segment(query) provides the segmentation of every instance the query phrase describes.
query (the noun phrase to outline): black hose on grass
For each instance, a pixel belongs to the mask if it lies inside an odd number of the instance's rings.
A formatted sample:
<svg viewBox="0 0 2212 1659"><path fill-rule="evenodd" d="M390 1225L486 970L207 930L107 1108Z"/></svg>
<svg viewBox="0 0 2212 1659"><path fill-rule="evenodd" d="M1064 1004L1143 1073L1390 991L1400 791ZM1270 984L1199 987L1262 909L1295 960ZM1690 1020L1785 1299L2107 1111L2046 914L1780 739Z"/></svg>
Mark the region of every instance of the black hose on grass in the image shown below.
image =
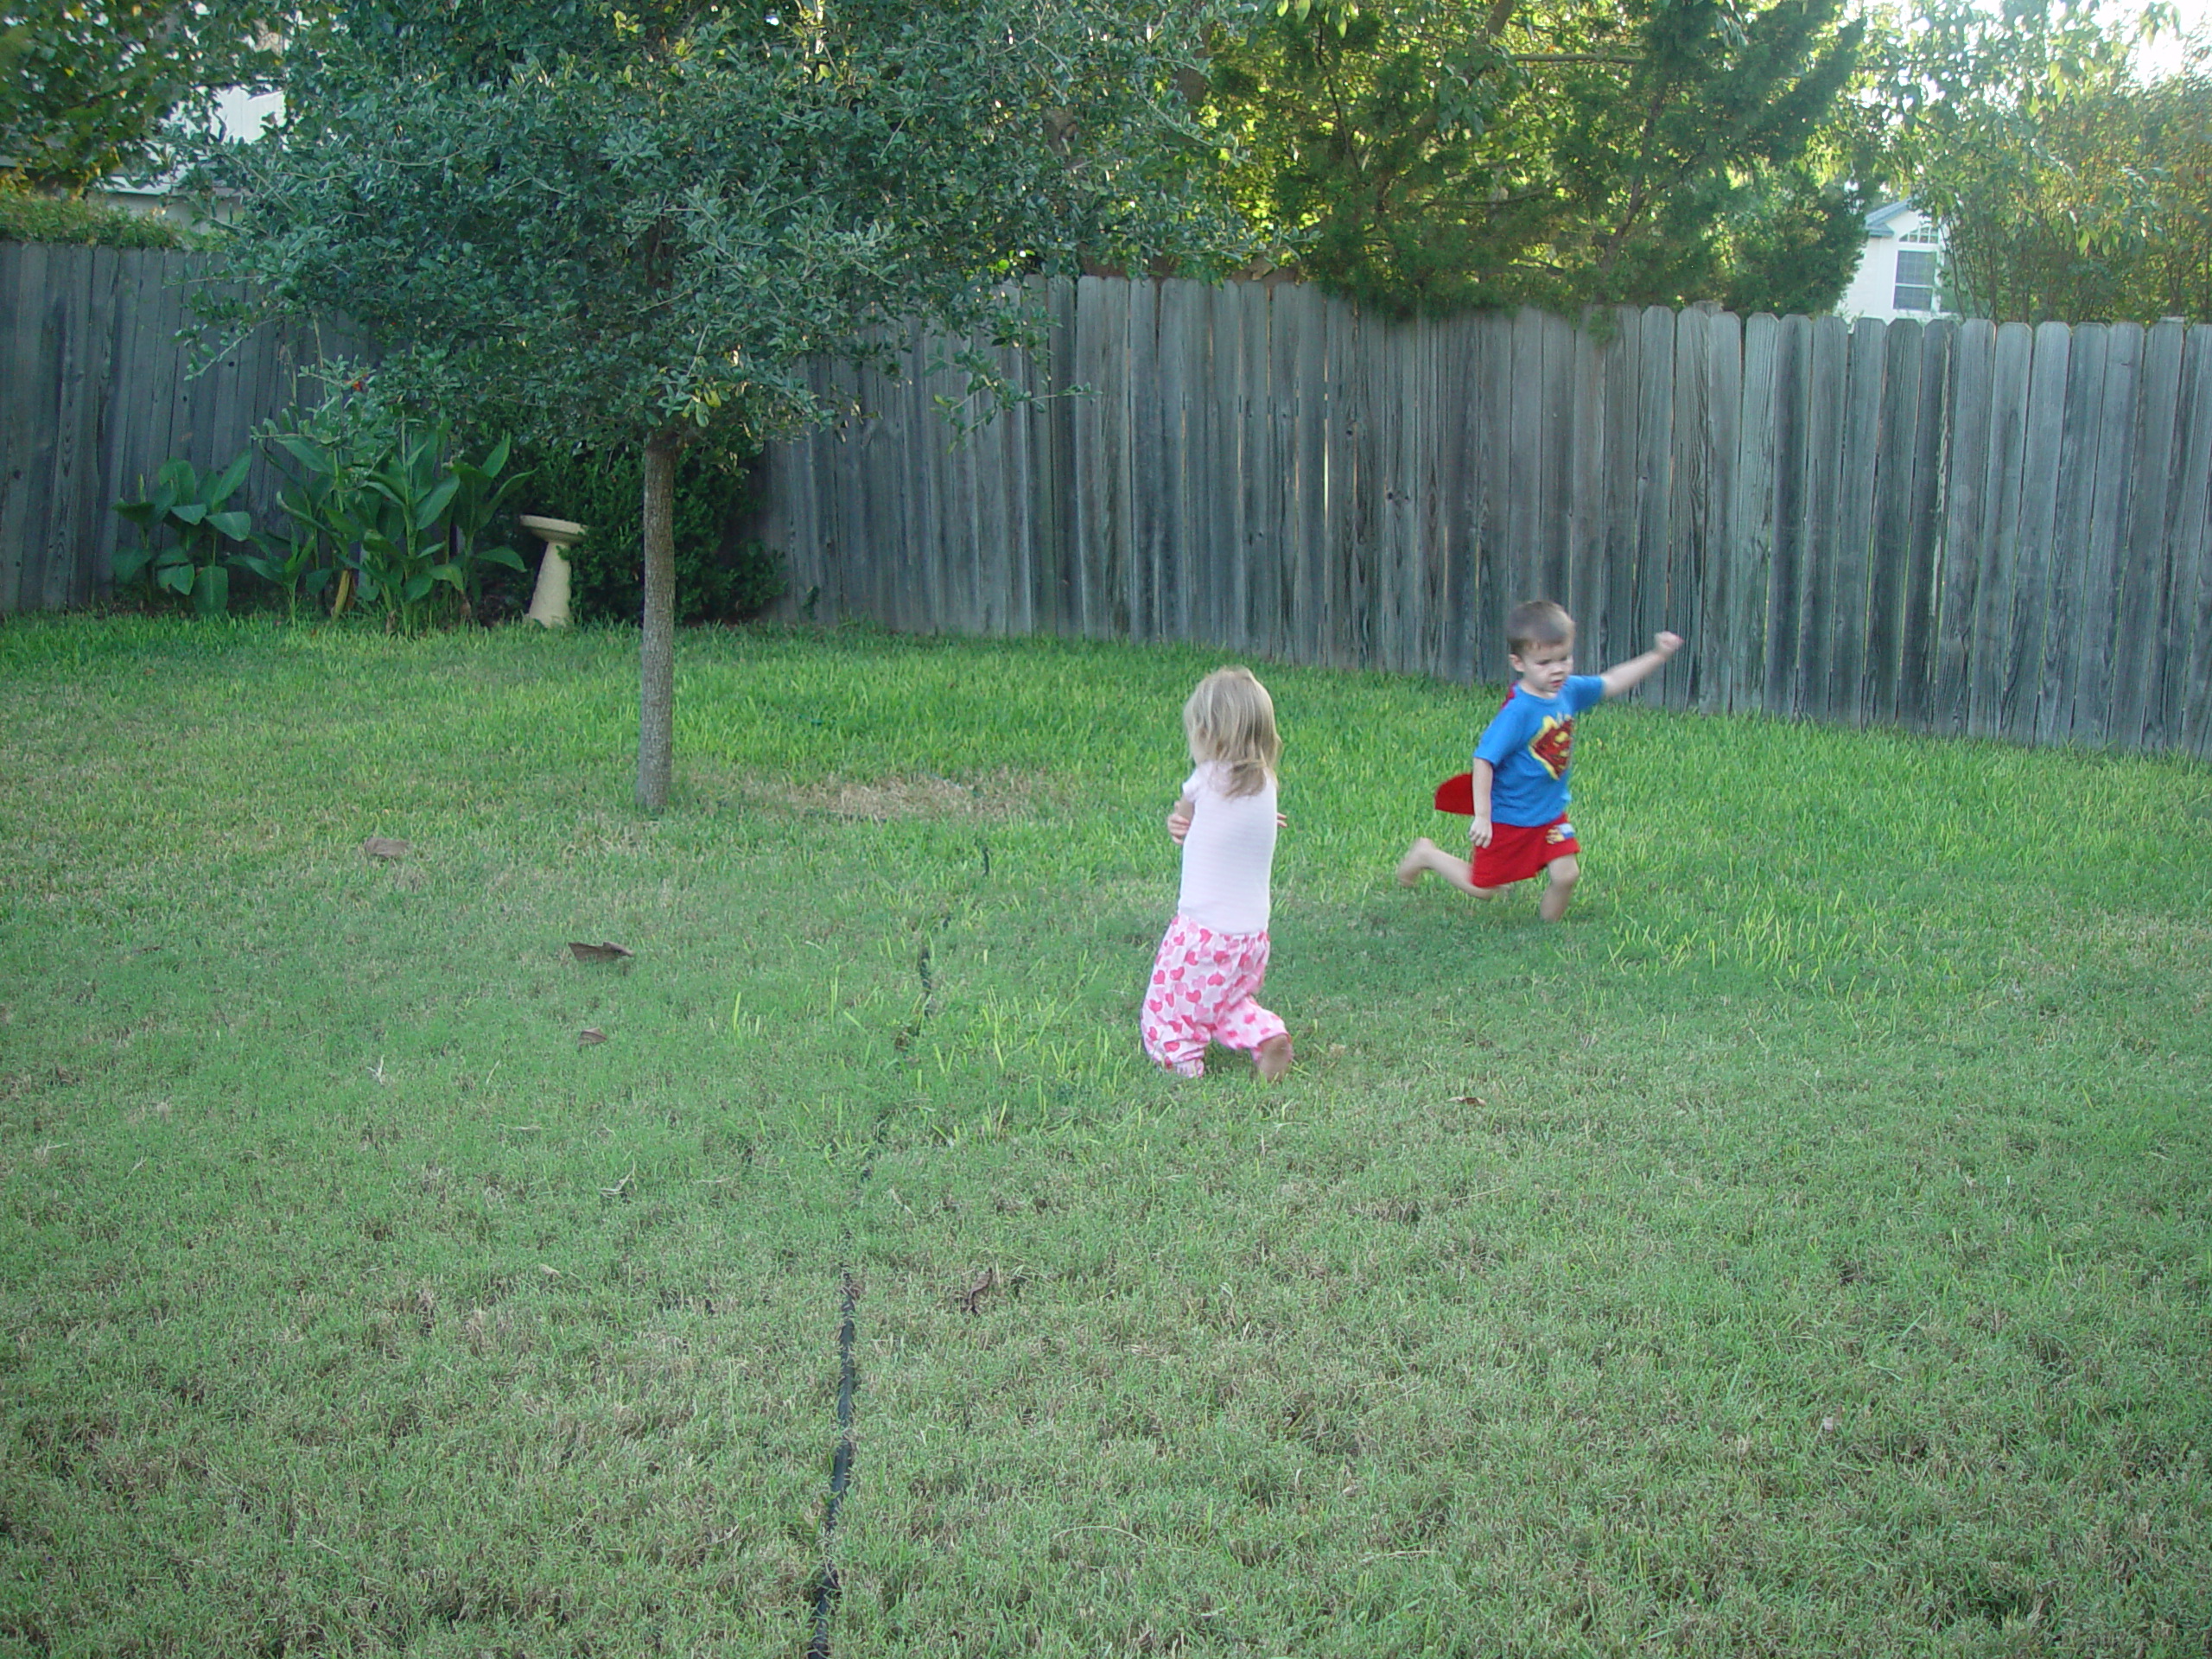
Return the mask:
<svg viewBox="0 0 2212 1659"><path fill-rule="evenodd" d="M849 1264L842 1269L840 1323L838 1334L839 1382L835 1411L840 1437L833 1457L822 1531L822 1567L815 1589L812 1630L805 1659L830 1659L830 1628L842 1587L835 1560L835 1537L843 1500L849 1489L855 1450L853 1426L856 1377L855 1357L858 1281ZM925 935L920 946L916 967L923 992L923 1004L917 1021L901 1036L918 1037L931 1010L935 990L931 943ZM887 1114L879 1112L868 1155L857 1178L856 1192L866 1188L887 1125Z"/></svg>
<svg viewBox="0 0 2212 1659"><path fill-rule="evenodd" d="M843 1498L849 1487L854 1452L853 1412L855 1382L855 1348L857 1285L849 1268L843 1277L838 1340L840 1372L836 1412L840 1435L833 1461L822 1534L823 1567L816 1591L813 1632L806 1650L807 1659L829 1659L830 1624L839 1595L840 1583L834 1557L834 1540Z"/></svg>

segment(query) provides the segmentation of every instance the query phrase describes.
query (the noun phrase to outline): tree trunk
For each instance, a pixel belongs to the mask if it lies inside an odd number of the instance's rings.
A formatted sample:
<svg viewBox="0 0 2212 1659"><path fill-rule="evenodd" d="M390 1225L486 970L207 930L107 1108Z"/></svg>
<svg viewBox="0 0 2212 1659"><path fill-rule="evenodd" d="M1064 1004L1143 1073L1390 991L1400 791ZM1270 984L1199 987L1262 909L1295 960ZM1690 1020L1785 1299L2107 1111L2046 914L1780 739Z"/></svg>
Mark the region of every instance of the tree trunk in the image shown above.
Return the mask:
<svg viewBox="0 0 2212 1659"><path fill-rule="evenodd" d="M648 442L644 450L643 518L644 597L641 641L641 706L637 800L645 811L657 813L666 808L672 773L672 733L675 573L673 555L672 504L677 444L674 435L663 432Z"/></svg>

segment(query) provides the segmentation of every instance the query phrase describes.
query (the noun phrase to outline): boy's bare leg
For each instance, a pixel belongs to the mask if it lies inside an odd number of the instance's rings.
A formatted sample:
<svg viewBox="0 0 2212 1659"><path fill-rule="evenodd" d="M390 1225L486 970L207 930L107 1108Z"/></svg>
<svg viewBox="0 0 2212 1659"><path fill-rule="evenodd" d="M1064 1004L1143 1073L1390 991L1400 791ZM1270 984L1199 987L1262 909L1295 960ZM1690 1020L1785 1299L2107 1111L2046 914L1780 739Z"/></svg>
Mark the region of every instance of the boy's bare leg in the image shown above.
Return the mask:
<svg viewBox="0 0 2212 1659"><path fill-rule="evenodd" d="M1396 866L1396 879L1402 886L1415 886L1424 873L1436 874L1455 887L1475 897L1488 899L1499 890L1478 887L1472 883L1470 863L1445 852L1425 836L1415 841Z"/></svg>
<svg viewBox="0 0 2212 1659"><path fill-rule="evenodd" d="M1568 908L1579 875L1579 862L1573 856L1567 856L1553 861L1548 868L1548 880L1540 902L1540 916L1545 922L1556 922L1561 919Z"/></svg>

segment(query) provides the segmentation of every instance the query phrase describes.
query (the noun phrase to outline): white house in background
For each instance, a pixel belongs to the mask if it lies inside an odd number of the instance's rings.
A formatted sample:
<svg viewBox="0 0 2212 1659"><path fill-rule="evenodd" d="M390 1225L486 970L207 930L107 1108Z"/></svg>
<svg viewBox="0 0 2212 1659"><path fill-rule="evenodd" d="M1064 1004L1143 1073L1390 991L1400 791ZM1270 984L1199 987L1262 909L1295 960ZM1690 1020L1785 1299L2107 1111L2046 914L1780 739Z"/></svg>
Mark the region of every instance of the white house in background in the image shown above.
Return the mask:
<svg viewBox="0 0 2212 1659"><path fill-rule="evenodd" d="M1866 238L1858 270L1835 310L1845 318L1912 319L1923 321L1948 314L1940 304L1937 289L1942 246L1940 226L1908 202L1895 201L1878 207L1866 216Z"/></svg>
<svg viewBox="0 0 2212 1659"><path fill-rule="evenodd" d="M115 177L102 181L87 191L87 197L111 206L156 217L166 217L188 221L197 216L191 207L173 198L174 175L149 181L128 181ZM255 93L232 88L219 94L215 116L217 126L225 137L251 141L257 137L266 124L283 114L283 94L276 92Z"/></svg>

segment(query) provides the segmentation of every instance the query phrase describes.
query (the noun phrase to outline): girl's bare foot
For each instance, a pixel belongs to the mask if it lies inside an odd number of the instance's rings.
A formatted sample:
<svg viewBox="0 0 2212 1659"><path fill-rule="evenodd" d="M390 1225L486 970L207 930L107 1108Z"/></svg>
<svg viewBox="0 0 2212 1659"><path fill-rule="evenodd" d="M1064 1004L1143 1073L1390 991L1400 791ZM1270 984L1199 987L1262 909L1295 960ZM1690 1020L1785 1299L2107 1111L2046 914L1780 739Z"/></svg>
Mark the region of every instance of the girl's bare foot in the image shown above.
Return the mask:
<svg viewBox="0 0 2212 1659"><path fill-rule="evenodd" d="M1286 1075L1292 1065L1293 1051L1290 1039L1284 1033L1279 1033L1262 1042L1254 1052L1254 1063L1260 1077L1269 1083L1278 1081Z"/></svg>
<svg viewBox="0 0 2212 1659"><path fill-rule="evenodd" d="M1396 879L1400 885L1407 887L1416 885L1421 877L1431 867L1428 859L1439 850L1428 838L1417 838L1396 866Z"/></svg>

